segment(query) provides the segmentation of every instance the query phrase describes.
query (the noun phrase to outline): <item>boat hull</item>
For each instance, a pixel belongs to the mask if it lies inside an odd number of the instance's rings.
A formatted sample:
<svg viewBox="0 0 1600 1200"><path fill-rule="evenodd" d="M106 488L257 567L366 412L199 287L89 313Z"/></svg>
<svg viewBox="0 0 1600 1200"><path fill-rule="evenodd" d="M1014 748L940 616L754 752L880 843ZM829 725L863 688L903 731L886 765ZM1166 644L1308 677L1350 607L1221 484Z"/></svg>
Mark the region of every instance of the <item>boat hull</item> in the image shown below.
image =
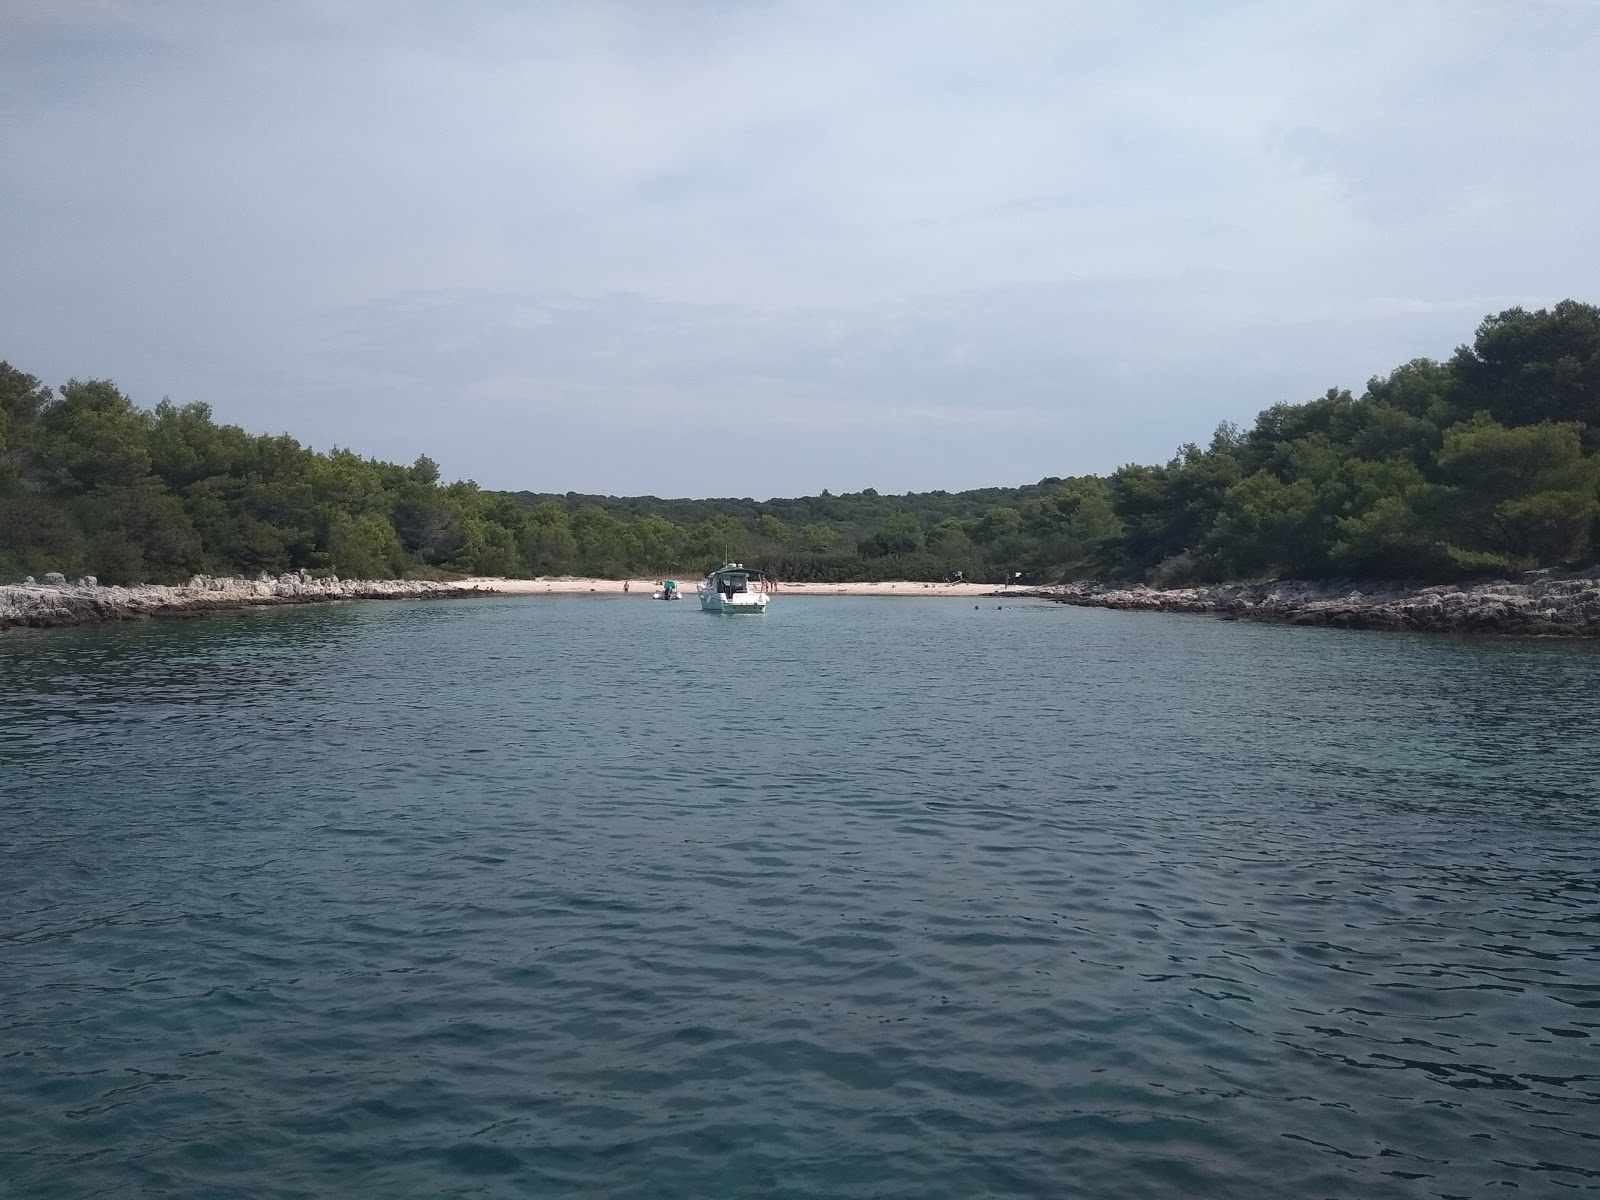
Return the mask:
<svg viewBox="0 0 1600 1200"><path fill-rule="evenodd" d="M698 594L703 611L730 614L758 614L764 612L768 599L766 593L756 592L736 593L731 597L713 590L701 589Z"/></svg>

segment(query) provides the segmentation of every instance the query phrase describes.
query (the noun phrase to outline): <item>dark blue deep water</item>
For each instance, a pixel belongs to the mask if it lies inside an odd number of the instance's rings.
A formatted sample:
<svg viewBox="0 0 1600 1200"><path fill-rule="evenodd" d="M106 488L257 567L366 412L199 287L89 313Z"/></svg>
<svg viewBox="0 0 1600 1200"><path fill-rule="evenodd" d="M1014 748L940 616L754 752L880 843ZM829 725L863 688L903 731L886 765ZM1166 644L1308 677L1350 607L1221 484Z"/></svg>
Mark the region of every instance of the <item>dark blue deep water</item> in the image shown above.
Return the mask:
<svg viewBox="0 0 1600 1200"><path fill-rule="evenodd" d="M724 619L635 597L510 598L248 612L196 621L0 636L0 1196L11 1197L1084 1197L1561 1196L1600 1191L1600 646L1287 629L1019 603L780 597L765 618Z"/></svg>

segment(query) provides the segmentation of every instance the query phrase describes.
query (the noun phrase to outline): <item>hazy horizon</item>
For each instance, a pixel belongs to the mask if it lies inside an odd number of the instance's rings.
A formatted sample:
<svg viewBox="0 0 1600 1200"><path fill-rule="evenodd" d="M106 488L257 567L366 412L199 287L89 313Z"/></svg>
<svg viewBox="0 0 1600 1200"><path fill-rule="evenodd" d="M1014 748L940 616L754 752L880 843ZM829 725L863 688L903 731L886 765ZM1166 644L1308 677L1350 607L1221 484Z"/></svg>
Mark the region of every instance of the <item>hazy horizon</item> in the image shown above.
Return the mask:
<svg viewBox="0 0 1600 1200"><path fill-rule="evenodd" d="M52 383L110 376L141 403L207 401L222 420L399 462L429 453L445 473L497 489L675 497L968 490L1166 460L1176 446L1282 400L1303 401L1422 356L1446 357L1489 312L1599 298L1600 232L1590 214L1600 175L1600 5L1574 0L1175 4L553 4L289 3L269 10L162 2L0 0L0 174L5 191L0 357Z"/></svg>

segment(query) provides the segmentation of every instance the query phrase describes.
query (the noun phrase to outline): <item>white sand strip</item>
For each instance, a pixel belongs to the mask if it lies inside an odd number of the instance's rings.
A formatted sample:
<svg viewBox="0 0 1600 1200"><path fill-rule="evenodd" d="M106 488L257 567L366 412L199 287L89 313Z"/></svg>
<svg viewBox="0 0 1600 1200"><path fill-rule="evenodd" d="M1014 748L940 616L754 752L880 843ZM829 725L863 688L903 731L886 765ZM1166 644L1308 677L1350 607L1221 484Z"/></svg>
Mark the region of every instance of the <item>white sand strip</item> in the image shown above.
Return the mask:
<svg viewBox="0 0 1600 1200"><path fill-rule="evenodd" d="M1004 593L1008 590L1000 585L972 583L943 584L907 581L872 583L778 583L776 595L833 595L934 597L985 596ZM475 577L464 581L468 585L506 594L547 594L624 593L648 597L661 585L662 579L600 579L563 576L532 579L509 579L490 577ZM692 577L674 577L685 598L692 598L697 580ZM1017 588L1018 594L1029 589Z"/></svg>

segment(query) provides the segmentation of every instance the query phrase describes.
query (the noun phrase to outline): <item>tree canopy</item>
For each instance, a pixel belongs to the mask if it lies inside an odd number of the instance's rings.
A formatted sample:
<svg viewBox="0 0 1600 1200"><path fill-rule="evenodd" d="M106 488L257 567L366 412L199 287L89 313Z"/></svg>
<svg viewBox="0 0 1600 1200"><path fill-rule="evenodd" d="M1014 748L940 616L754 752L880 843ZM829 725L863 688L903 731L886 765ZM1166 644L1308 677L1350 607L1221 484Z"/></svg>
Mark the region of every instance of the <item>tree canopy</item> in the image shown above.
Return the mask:
<svg viewBox="0 0 1600 1200"><path fill-rule="evenodd" d="M1546 310L1510 309L1484 319L1473 340L1443 363L1419 358L1369 382L1361 395L1335 388L1308 402L1270 406L1248 430L1223 424L1207 445L1185 444L1164 464L1128 464L1103 477L1052 478L1021 487L884 496L874 490L788 499L670 499L485 491L470 481L442 483L438 465L424 456L407 467L363 458L350 450L315 451L286 435L261 435L215 421L205 404L138 406L109 380L71 381L56 388L0 362L0 580L55 570L124 582L299 569L373 578L402 575L685 574L737 557L788 579L981 579L1137 578L1167 584L1286 575L1436 579L1592 562L1600 541L1600 308L1568 300Z"/></svg>

